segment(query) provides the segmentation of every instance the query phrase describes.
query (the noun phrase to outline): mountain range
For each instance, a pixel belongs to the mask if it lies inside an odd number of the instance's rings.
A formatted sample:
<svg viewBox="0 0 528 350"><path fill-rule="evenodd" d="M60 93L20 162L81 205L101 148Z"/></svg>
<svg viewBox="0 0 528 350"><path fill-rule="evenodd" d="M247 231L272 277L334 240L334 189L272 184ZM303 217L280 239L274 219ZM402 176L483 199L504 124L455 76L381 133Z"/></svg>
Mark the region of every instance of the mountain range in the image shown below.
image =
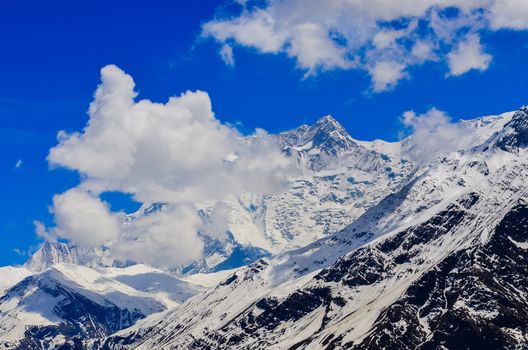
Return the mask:
<svg viewBox="0 0 528 350"><path fill-rule="evenodd" d="M109 259L104 248L86 251L67 243L45 242L24 266L0 268L0 349L445 349L524 349L528 341L528 127L528 107L523 107L515 112L458 122L468 134L463 149L434 156L426 162L414 162L407 152L415 146L412 135L399 142L357 141L333 117L325 116L312 125L305 125L273 136L286 155L293 158L300 170L282 193L261 196L250 193L222 200L229 210L227 239L207 239L204 258L175 270ZM149 203L126 220L163 209L164 203ZM206 223L213 203L197 204Z"/></svg>

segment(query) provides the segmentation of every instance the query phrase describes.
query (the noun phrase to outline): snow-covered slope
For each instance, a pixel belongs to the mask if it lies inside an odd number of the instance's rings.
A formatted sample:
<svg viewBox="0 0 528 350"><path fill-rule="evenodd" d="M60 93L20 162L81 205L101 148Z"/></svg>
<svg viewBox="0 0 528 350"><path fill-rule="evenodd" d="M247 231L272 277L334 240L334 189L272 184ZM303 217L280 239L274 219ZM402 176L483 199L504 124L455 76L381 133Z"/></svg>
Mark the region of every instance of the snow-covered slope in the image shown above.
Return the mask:
<svg viewBox="0 0 528 350"><path fill-rule="evenodd" d="M0 295L7 289L11 287L19 282L23 279L32 274L33 273L24 267L9 266L0 267Z"/></svg>
<svg viewBox="0 0 528 350"><path fill-rule="evenodd" d="M7 290L0 298L0 348L5 349L25 348L23 349L52 349L56 346L72 341L76 338L91 342L133 324L137 320L167 307L151 295L137 290L104 276L93 269L72 264L60 263L42 272L28 276Z"/></svg>
<svg viewBox="0 0 528 350"><path fill-rule="evenodd" d="M229 270L214 273L204 274L199 274L183 276L155 268L142 264L135 265L123 268L97 268L98 272L107 277L136 289L153 295L167 306L173 306L184 302L193 296L198 294L215 285L229 274Z"/></svg>
<svg viewBox="0 0 528 350"><path fill-rule="evenodd" d="M181 268L186 275L131 262L114 261L104 249L83 250L64 243L45 243L23 267L0 268L0 349L54 349L96 349L103 338L113 333L101 346L105 349L177 349L230 348L238 349L333 348L386 348L398 343L399 348L439 347L450 343L444 335L450 322L460 326L457 336L489 339L495 347L513 347L527 341L525 313L514 310L526 310L527 272L523 255L528 246L528 237L524 236L528 177L528 108L516 112L461 122L468 130L467 148L416 167L403 154L408 139L395 143L380 141L367 142L354 140L332 117L275 136L286 154L296 158L300 170L284 193L265 196L248 194L223 200L230 209L228 238L219 240L201 231L206 244L206 257ZM163 204L146 205L127 220L163 209ZM489 319L510 320L498 328L483 327ZM213 203L200 204L201 214L206 223ZM463 284L472 294L464 293L456 286ZM510 284L508 294L496 286ZM497 274L482 274L486 270L497 270ZM247 267L225 271L255 261ZM468 343L469 348L478 348L479 343ZM220 271L206 274L199 271Z"/></svg>
<svg viewBox="0 0 528 350"><path fill-rule="evenodd" d="M25 267L0 267L0 349L66 349L79 347L94 348L102 338L120 329L130 326L141 318L177 305L215 285L231 271L224 271L212 274L200 274L184 276L140 264L122 268L114 267L98 267L92 268L76 264L60 262L61 260L78 261L77 249L59 242L46 242L26 264L32 271Z"/></svg>
<svg viewBox="0 0 528 350"><path fill-rule="evenodd" d="M214 288L157 317L152 317L107 339L103 349L205 349L287 349L356 348L360 349L405 348L435 349L446 348L502 348L521 349L528 341L527 311L528 273L526 254L528 247L528 150L528 108L524 108L507 117L499 130L486 129L488 138L481 145L450 154L418 169L404 186L364 212L359 219L337 234L323 238L305 247L262 260L237 271Z"/></svg>

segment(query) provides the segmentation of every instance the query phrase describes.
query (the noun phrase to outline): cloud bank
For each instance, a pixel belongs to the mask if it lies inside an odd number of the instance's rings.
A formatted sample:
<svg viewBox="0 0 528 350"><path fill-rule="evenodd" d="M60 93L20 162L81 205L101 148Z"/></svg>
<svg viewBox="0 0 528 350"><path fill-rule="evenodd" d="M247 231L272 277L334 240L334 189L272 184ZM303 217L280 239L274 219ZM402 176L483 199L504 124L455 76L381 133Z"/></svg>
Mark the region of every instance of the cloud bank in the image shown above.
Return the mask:
<svg viewBox="0 0 528 350"><path fill-rule="evenodd" d="M218 18L203 24L202 36L213 38L224 46L220 54L227 64L233 66L234 62L231 47L236 44L255 49L260 53L273 54L284 54L295 60L298 67L310 75L333 69L356 69L365 71L371 76L373 90L378 92L393 88L399 81L409 77L408 69L413 66L419 66L428 61L446 65L450 76L460 75L473 70L487 70L492 58L481 44L480 35L483 31L512 30L528 30L528 2L523 0L329 0L268 0L264 1L234 1L240 5L240 12L233 16Z"/></svg>
<svg viewBox="0 0 528 350"><path fill-rule="evenodd" d="M58 145L51 149L48 156L48 163L54 167L63 167L80 173L82 180L79 186L53 198L53 211L56 226L48 229L37 223L37 233L46 238L64 238L86 247L106 245L113 256L172 267L200 257L202 251L202 241L197 233L201 228L201 221L194 204L245 192L260 193L272 193L281 189L294 165L283 155L273 140L262 130L257 130L251 142L247 142L238 131L215 118L208 94L202 91L186 92L177 97L171 97L167 103L157 103L147 100L136 101L137 95L133 79L116 66L110 65L101 69L101 81L89 110L89 120L81 132L68 133L61 131L58 135ZM136 219L123 225L124 214L111 212L108 205L100 199L100 194L109 191L131 194L136 201L144 203L168 203L166 210Z"/></svg>

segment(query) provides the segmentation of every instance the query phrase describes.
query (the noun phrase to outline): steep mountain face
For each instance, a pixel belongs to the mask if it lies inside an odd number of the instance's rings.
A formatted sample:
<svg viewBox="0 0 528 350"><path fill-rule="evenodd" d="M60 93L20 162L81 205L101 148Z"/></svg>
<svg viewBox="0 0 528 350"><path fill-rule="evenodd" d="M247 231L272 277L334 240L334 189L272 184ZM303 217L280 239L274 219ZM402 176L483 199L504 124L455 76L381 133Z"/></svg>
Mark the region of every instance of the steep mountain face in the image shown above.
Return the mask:
<svg viewBox="0 0 528 350"><path fill-rule="evenodd" d="M30 259L26 262L25 267L29 270L35 272L40 272L45 270L48 268L60 263L68 263L75 264L79 263L77 252L76 248L65 243L55 242L44 242L40 248L34 253Z"/></svg>
<svg viewBox="0 0 528 350"><path fill-rule="evenodd" d="M286 154L296 157L300 166L304 169L308 169L316 172L323 169L334 168L340 164L346 163L346 166L365 171L376 171L383 167L387 166L388 156L373 149L369 149L361 144L361 142L354 140L338 121L331 116L324 116L311 126L305 125L295 129L281 133L275 136ZM391 155L401 161L401 154L397 154L394 153Z"/></svg>
<svg viewBox="0 0 528 350"><path fill-rule="evenodd" d="M229 238L227 242L209 241L206 245L206 257L203 261L194 263L183 271L213 271L222 267L222 261L233 261L231 254L240 257L239 251L250 249L250 254L244 255L246 263L267 256L302 247L341 230L356 220L367 210L376 205L390 194L396 192L416 176L417 167L405 157L404 150L411 139L391 143L379 140L368 142L354 140L334 118L327 115L312 125L305 125L275 136L285 153L297 159L302 174L292 178L288 189L281 193L265 196L257 196L250 194L229 198L224 201L231 209L229 217ZM492 116L458 122L468 131L467 143L469 147L481 145L495 133L499 132L512 117L513 113L506 113L498 116ZM229 267L238 267L235 263ZM205 214L208 209L204 207Z"/></svg>
<svg viewBox="0 0 528 350"><path fill-rule="evenodd" d="M516 152L520 148L528 146L528 107L525 106L515 113L510 120L501 131L496 133L492 139L485 145L486 147L493 146L497 147L505 151L512 152Z"/></svg>
<svg viewBox="0 0 528 350"><path fill-rule="evenodd" d="M243 266L259 259L293 249L303 247L321 238L339 231L361 216L366 210L377 204L388 195L398 190L414 176L415 166L402 154L402 149L410 140L392 143L381 141L366 142L354 140L333 117L325 116L312 125L306 125L274 136L286 154L297 159L300 173L292 178L286 190L277 194L261 196L248 193L239 196L227 198L222 203L230 209L227 235L221 239L206 232L198 233L203 237L205 256L180 268L179 272L186 274L217 271ZM86 250L64 245L43 256L65 256L61 261L74 262L93 267L100 266L126 267L136 263L131 261L117 261L108 256L104 249ZM478 145L503 128L512 115L508 114L459 122L471 130L471 144ZM157 203L143 206L138 212L129 216L128 221L165 209L166 204ZM203 221L207 222L216 202L198 204ZM51 264L42 262L31 264L41 270ZM50 247L43 247L43 251L51 251ZM61 250L66 252L62 255L58 254Z"/></svg>
<svg viewBox="0 0 528 350"><path fill-rule="evenodd" d="M0 295L5 291L28 276L33 273L24 267L10 266L5 266L0 268Z"/></svg>
<svg viewBox="0 0 528 350"><path fill-rule="evenodd" d="M354 140L338 122L330 116L325 116L311 126L305 125L275 136L285 153L297 160L301 173L292 178L286 191L277 194L261 196L249 194L228 198L222 202L230 208L229 221L229 236L227 242L211 241L206 246L206 257L204 261L183 270L190 271L215 271L227 261L233 260L233 252L239 256L241 251L247 251L251 256L244 255L246 262L304 246L344 228L390 193L396 190L407 180L413 169L413 164L401 156L398 143L386 143L391 150L390 155L365 146ZM206 220L212 204L203 206L202 211ZM228 264L229 268L246 264Z"/></svg>
<svg viewBox="0 0 528 350"><path fill-rule="evenodd" d="M527 255L528 243L528 207L525 202L521 202L508 213L497 226L493 235L488 242L479 246L462 250L443 259L439 264L416 280L398 300L380 314L370 334L360 343L353 347L360 349L376 349L392 347L434 349L442 348L487 349L521 349L528 344L528 302L528 259Z"/></svg>
<svg viewBox="0 0 528 350"><path fill-rule="evenodd" d="M312 125L303 125L295 129L281 133L277 136L283 149L291 151L305 151L311 154L323 154L336 156L340 154L347 153L361 148L352 138L344 128L340 124L340 123L331 116L324 116Z"/></svg>
<svg viewBox="0 0 528 350"><path fill-rule="evenodd" d="M418 169L404 186L364 212L358 219L337 234L323 238L305 247L262 260L239 270L214 288L159 316L154 316L114 335L105 341L102 349L146 349L156 347L166 349L366 349L392 348L441 349L523 349L528 341L527 316L528 267L526 257L528 241L528 155L523 139L523 126L528 119L524 108L502 121L504 127L498 131L487 128L488 138L482 145L448 155Z"/></svg>

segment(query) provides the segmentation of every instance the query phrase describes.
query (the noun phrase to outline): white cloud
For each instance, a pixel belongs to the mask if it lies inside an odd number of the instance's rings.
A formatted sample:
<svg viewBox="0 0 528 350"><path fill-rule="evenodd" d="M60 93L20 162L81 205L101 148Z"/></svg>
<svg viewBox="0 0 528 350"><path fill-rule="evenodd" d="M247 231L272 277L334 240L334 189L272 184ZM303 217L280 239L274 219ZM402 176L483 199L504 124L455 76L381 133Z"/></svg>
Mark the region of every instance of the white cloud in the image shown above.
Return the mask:
<svg viewBox="0 0 528 350"><path fill-rule="evenodd" d="M203 242L197 234L202 225L201 220L197 213L196 208L191 205L179 205L169 207L165 210L141 217L127 224L124 230L123 238L113 243L110 248L111 256L123 260L129 259L135 261L147 262L156 266L176 267L179 265L201 257L203 252Z"/></svg>
<svg viewBox="0 0 528 350"><path fill-rule="evenodd" d="M427 61L447 62L449 53L453 51L458 43L470 42L481 30L528 29L528 3L524 0L363 0L270 0L256 5L248 1L240 2L242 9L238 15L225 18L217 18L204 24L202 35L213 38L223 44L227 42L253 48L262 53L285 54L296 60L297 66L311 75L321 71L333 69L359 69L371 74L374 90L390 89L407 74L393 74L395 80L384 84L384 79L376 80L378 70L372 68L390 61L403 67L400 72L406 71L407 67L420 65ZM477 69L486 69L491 57L482 51L479 56L472 57L480 60Z"/></svg>
<svg viewBox="0 0 528 350"><path fill-rule="evenodd" d="M474 34L467 37L457 45L457 46L453 51L448 54L448 62L450 71L450 75L456 76L464 74L473 69L483 71L487 69L492 59L491 55L485 53L480 43L480 39L478 35Z"/></svg>
<svg viewBox="0 0 528 350"><path fill-rule="evenodd" d="M378 62L370 71L371 76L373 81L373 89L377 92L386 90L393 86L401 79L406 75L404 71L405 67L404 65L396 62Z"/></svg>
<svg viewBox="0 0 528 350"><path fill-rule="evenodd" d="M393 45L397 42L395 41L405 35L405 31L399 30L387 30L383 29L374 35L373 39L373 43L377 49L383 49Z"/></svg>
<svg viewBox="0 0 528 350"><path fill-rule="evenodd" d="M229 218L232 212L231 207L223 202L216 202L210 209L206 214L203 227L201 231L209 236L214 238L221 239L226 238L226 233L229 227Z"/></svg>
<svg viewBox="0 0 528 350"><path fill-rule="evenodd" d="M291 40L287 51L289 56L296 58L299 66L313 71L317 69L328 69L336 67L346 68L353 63L343 58L345 52L344 48L339 46L333 41L328 39L328 34L325 28L316 23L305 23L297 26L294 30L295 32Z"/></svg>
<svg viewBox="0 0 528 350"><path fill-rule="evenodd" d="M15 164L14 169L20 169L22 167L23 163L24 162L20 159L18 160L17 160Z"/></svg>
<svg viewBox="0 0 528 350"><path fill-rule="evenodd" d="M403 114L402 122L411 134L409 137L408 142L404 142L404 152L415 161L419 163L428 162L441 155L449 153L466 147L470 144L467 136L470 132L463 124L457 123L453 123L448 115L433 107L424 114L418 115L413 111L408 111Z"/></svg>
<svg viewBox="0 0 528 350"><path fill-rule="evenodd" d="M116 66L110 65L101 70L102 82L89 109L89 119L83 131L69 134L60 131L58 145L51 149L48 158L49 164L79 171L83 180L79 187L53 198L56 227L44 231L36 226L41 235L51 235L69 239L79 244L90 246L104 244L110 247L110 252L121 258L125 255L136 260L159 264L164 260L168 264L182 263L201 254L201 242L197 234L199 218L194 204L245 192L269 193L281 190L294 166L281 152L278 146L263 130L257 130L250 143L232 127L224 124L215 118L208 95L204 92L187 92L177 97L173 97L165 104L143 100L135 101L134 80ZM98 198L105 191L115 191L131 194L135 200L143 203L168 202L170 210L137 221L123 228L116 226L121 214L110 212L108 206ZM159 250L170 250L178 253L164 253Z"/></svg>
<svg viewBox="0 0 528 350"><path fill-rule="evenodd" d="M45 228L47 227L41 222L36 220L33 223L35 227L35 232L37 236L46 241L54 241L56 240L56 236L52 235L54 234Z"/></svg>
<svg viewBox="0 0 528 350"><path fill-rule="evenodd" d="M433 54L434 47L430 42L424 41L418 41L413 44L411 51L412 56L416 57L420 60L433 60L437 57Z"/></svg>
<svg viewBox="0 0 528 350"><path fill-rule="evenodd" d="M119 238L121 234L121 224L122 218L120 213L110 213L108 205L97 197L78 188L74 188L53 197L53 205L52 210L54 217L56 227L46 231L43 224L35 222L37 234L48 240L53 237L59 237L73 241L84 247L96 247L115 240Z"/></svg>
<svg viewBox="0 0 528 350"><path fill-rule="evenodd" d="M232 67L235 65L234 57L232 48L229 44L225 44L221 47L220 54L220 55L222 59L227 66Z"/></svg>
<svg viewBox="0 0 528 350"><path fill-rule="evenodd" d="M165 104L155 103L148 100L134 101L136 95L132 78L115 66L107 66L102 69L102 83L97 90L95 100L90 106L88 123L81 133L59 133L59 144L50 150L48 158L50 164L79 171L86 179L82 187L97 193L105 191L119 191L132 194L139 202L164 202L173 203L194 202L223 197L228 194L244 192L267 193L275 190L283 184L290 167L290 161L282 155L279 149L262 130L257 131L259 141L251 144L244 143L236 129L219 122L212 112L210 99L205 92L187 92L178 97L173 97ZM231 153L239 156L235 162L225 161Z"/></svg>
<svg viewBox="0 0 528 350"><path fill-rule="evenodd" d="M23 250L18 248L14 248L13 251L14 252L18 255L22 256L26 256L28 255L26 251Z"/></svg>
<svg viewBox="0 0 528 350"><path fill-rule="evenodd" d="M203 30L208 35L212 35L222 41L229 39L233 39L240 44L257 48L263 52L268 53L277 53L282 48L285 39L281 33L275 33L274 20L271 15L264 11L256 11L246 16L242 16L231 21L212 21L205 24Z"/></svg>
<svg viewBox="0 0 528 350"><path fill-rule="evenodd" d="M497 0L493 2L490 11L491 28L496 29L500 29L505 28L517 30L523 30L528 29L528 1L524 0Z"/></svg>

